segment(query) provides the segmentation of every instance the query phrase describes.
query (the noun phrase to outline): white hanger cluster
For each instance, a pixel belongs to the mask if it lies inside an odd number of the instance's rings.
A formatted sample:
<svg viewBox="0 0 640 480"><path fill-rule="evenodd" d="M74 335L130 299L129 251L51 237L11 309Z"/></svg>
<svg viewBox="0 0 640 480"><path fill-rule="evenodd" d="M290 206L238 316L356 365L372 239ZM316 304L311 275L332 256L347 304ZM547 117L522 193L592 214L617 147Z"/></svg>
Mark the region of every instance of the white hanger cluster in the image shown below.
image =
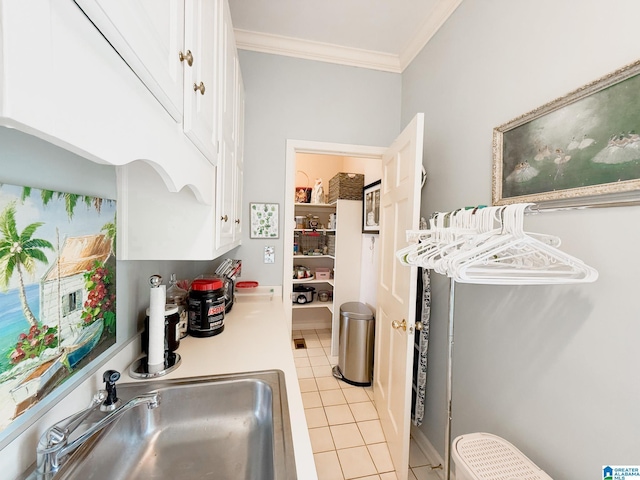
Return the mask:
<svg viewBox="0 0 640 480"><path fill-rule="evenodd" d="M396 252L396 256L402 264L420 266L448 276L460 283L517 285L574 283L593 282L598 278L598 272L580 260L559 250L560 238L550 235L525 232L523 227L525 210L534 204L515 204L501 207L482 207L435 214L431 219L428 230L407 231L407 240L417 242Z"/></svg>

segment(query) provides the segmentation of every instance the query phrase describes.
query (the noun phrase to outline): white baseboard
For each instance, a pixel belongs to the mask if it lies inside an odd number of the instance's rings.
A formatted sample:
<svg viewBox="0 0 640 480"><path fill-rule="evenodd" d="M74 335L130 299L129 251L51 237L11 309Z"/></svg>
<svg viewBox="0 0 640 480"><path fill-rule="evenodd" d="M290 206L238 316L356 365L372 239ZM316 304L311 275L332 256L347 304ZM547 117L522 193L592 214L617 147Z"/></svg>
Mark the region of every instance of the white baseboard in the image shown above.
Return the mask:
<svg viewBox="0 0 640 480"><path fill-rule="evenodd" d="M416 444L424 454L431 465L442 465L443 468L434 470L437 474L439 479L444 480L444 465L444 461L438 452L423 432L418 428L411 424L411 434ZM455 476L453 471L450 472L450 480L455 480Z"/></svg>

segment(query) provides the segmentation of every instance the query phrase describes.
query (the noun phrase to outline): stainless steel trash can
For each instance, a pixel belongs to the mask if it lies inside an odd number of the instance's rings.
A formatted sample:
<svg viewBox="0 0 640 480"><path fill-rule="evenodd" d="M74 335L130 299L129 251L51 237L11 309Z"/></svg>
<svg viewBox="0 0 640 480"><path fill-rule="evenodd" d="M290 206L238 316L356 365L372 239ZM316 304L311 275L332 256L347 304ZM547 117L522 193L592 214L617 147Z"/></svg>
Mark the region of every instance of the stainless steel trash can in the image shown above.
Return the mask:
<svg viewBox="0 0 640 480"><path fill-rule="evenodd" d="M339 336L338 365L334 366L333 371L334 376L350 384L358 386L367 386L371 385L373 373L374 327L374 315L367 305L357 302L348 302L340 306L340 323Z"/></svg>

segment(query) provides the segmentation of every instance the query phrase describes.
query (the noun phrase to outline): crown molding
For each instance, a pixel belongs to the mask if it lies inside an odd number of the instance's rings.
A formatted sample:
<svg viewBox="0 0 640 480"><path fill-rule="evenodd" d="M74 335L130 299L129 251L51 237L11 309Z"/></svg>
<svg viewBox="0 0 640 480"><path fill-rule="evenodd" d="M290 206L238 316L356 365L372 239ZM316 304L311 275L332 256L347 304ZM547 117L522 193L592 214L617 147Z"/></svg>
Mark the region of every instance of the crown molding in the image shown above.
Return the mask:
<svg viewBox="0 0 640 480"><path fill-rule="evenodd" d="M409 43L399 55L354 48L276 35L238 29L234 30L237 48L247 50L338 64L365 68L395 73L402 73L410 64L451 15L463 0L440 0L435 8Z"/></svg>
<svg viewBox="0 0 640 480"><path fill-rule="evenodd" d="M399 59L396 55L360 49L344 47L337 45L257 32L235 29L234 31L237 48L247 50L325 62L359 67L396 73L401 73Z"/></svg>
<svg viewBox="0 0 640 480"><path fill-rule="evenodd" d="M407 68L415 58L442 26L453 13L463 0L441 0L432 13L425 21L420 29L412 39L405 47L399 56L401 71Z"/></svg>

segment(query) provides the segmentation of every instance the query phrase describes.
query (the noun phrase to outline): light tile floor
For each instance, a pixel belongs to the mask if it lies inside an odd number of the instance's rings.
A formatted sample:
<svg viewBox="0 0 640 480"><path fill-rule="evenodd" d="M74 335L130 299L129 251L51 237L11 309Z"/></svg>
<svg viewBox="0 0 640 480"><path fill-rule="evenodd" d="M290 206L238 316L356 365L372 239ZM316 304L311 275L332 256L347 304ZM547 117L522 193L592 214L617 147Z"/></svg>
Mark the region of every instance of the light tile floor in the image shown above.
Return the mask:
<svg viewBox="0 0 640 480"><path fill-rule="evenodd" d="M297 349L292 345L307 422L319 480L403 480L396 477L386 442L373 401L373 391L371 387L356 387L335 379L332 375L332 366L338 363L338 357L332 357L330 351L331 333L330 329L293 331L292 339L304 338L307 349ZM409 480L438 480L437 473L431 469L425 456L411 440Z"/></svg>

